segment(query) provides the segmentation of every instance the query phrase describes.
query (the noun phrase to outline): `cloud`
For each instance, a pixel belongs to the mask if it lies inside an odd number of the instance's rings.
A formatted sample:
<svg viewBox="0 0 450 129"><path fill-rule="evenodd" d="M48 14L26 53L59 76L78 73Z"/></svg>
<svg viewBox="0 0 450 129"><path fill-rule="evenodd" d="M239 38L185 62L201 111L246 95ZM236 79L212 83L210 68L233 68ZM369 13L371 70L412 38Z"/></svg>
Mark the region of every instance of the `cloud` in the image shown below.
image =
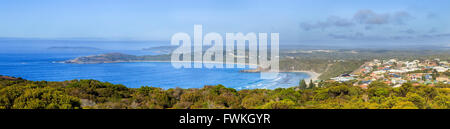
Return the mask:
<svg viewBox="0 0 450 129"><path fill-rule="evenodd" d="M336 39L354 40L399 40L415 38L412 36L389 36L385 37L381 36L367 36L363 34L365 33L358 32L357 33L345 34L337 34L331 33L327 35L330 37Z"/></svg>
<svg viewBox="0 0 450 129"><path fill-rule="evenodd" d="M359 23L362 24L386 24L388 23L389 15L383 14L377 14L370 10L360 10L355 14L353 18Z"/></svg>
<svg viewBox="0 0 450 129"><path fill-rule="evenodd" d="M303 30L308 31L314 29L325 29L331 27L350 27L354 25L355 25L352 21L347 19L335 16L331 16L326 19L328 20L323 21L319 21L315 23L302 22L300 25L300 26Z"/></svg>
<svg viewBox="0 0 450 129"><path fill-rule="evenodd" d="M436 33L438 30L437 29L433 27L434 28L432 28L427 32L430 33Z"/></svg>
<svg viewBox="0 0 450 129"><path fill-rule="evenodd" d="M390 36L392 37L388 37L388 39L398 40L411 39L415 37L411 36Z"/></svg>
<svg viewBox="0 0 450 129"><path fill-rule="evenodd" d="M355 33L347 35L341 34L337 34L331 33L327 35L329 36L336 39L353 39L351 40L357 39L361 39L365 38L365 37L364 33L358 32Z"/></svg>
<svg viewBox="0 0 450 129"><path fill-rule="evenodd" d="M365 33L357 32L356 33L344 34L337 34L331 33L327 35L330 37L336 39L356 40L396 40L415 39L422 39L439 38L446 38L450 37L450 33L431 34L418 35L414 36L408 35L388 36L368 36L363 34Z"/></svg>
<svg viewBox="0 0 450 129"><path fill-rule="evenodd" d="M300 23L300 27L304 30L307 31L315 29L324 29L328 27L330 25L322 22L318 22L314 24L305 22L302 23Z"/></svg>
<svg viewBox="0 0 450 129"><path fill-rule="evenodd" d="M398 25L405 24L405 23L414 18L409 13L404 11L400 11L392 13L386 13L382 14L373 12L375 11L369 10L359 10L350 18L344 18L336 16L332 16L328 17L325 21L318 21L314 23L306 22L304 22L300 23L300 27L304 30L307 31L315 29L326 29L332 27L351 27L357 25L364 25L366 30L370 30L372 25L381 25L394 24Z"/></svg>
<svg viewBox="0 0 450 129"><path fill-rule="evenodd" d="M437 18L438 18L438 15L434 13L431 13L431 12L427 14L426 18L430 19Z"/></svg>
<svg viewBox="0 0 450 129"><path fill-rule="evenodd" d="M450 33L441 33L439 34L427 34L421 35L418 37L427 38L439 38L446 37L450 37Z"/></svg>
<svg viewBox="0 0 450 129"><path fill-rule="evenodd" d="M416 31L412 29L409 29L405 30L399 32L410 34L412 34L416 33Z"/></svg>
<svg viewBox="0 0 450 129"><path fill-rule="evenodd" d="M414 17L407 12L403 11L399 11L401 12L395 12L391 18L393 19L391 19L394 23L399 24L403 24L408 21L414 19Z"/></svg>
<svg viewBox="0 0 450 129"><path fill-rule="evenodd" d="M352 26L355 24L350 20L346 19L335 16L332 16L327 19L327 23L328 23L335 26L340 27L347 27Z"/></svg>
<svg viewBox="0 0 450 129"><path fill-rule="evenodd" d="M388 12L384 13L375 12L371 10L358 10L352 15L348 17L330 16L325 19L313 22L302 22L300 25L303 30L308 31L317 29L326 30L324 29L330 29L319 33L319 35L326 36L331 39L362 41L414 41L426 41L432 39L446 39L450 38L450 33L441 33L442 29L432 27L427 30L423 30L414 25L416 24L410 22L416 18L409 13L405 11ZM429 14L431 18L432 17L437 17Z"/></svg>
<svg viewBox="0 0 450 129"><path fill-rule="evenodd" d="M386 13L384 14L380 14L376 13L371 10L361 10L357 12L356 12L353 18L356 21L361 24L375 25L392 24L403 24L408 20L412 19L413 18L409 13L402 11L393 13L393 14Z"/></svg>

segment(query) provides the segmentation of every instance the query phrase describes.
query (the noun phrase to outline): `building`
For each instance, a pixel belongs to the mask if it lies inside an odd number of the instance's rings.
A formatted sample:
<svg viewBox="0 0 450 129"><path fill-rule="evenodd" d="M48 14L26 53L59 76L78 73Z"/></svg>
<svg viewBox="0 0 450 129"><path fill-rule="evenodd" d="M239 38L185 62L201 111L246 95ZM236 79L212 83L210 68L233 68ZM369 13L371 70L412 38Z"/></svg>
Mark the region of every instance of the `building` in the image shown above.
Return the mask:
<svg viewBox="0 0 450 129"><path fill-rule="evenodd" d="M344 82L356 79L351 75L347 74L344 74L338 77L332 78L331 77L332 80L340 82Z"/></svg>
<svg viewBox="0 0 450 129"><path fill-rule="evenodd" d="M417 63L413 61L414 62L407 62L405 63L406 67L410 68L414 68L417 67Z"/></svg>
<svg viewBox="0 0 450 129"><path fill-rule="evenodd" d="M444 67L438 66L436 67L434 67L432 68L438 72L445 72L449 69Z"/></svg>
<svg viewBox="0 0 450 129"><path fill-rule="evenodd" d="M386 73L386 70L380 70L376 71L373 71L374 74L382 74Z"/></svg>
<svg viewBox="0 0 450 129"><path fill-rule="evenodd" d="M450 80L448 76L439 76L441 77L437 77L436 80L442 82L450 82Z"/></svg>
<svg viewBox="0 0 450 129"><path fill-rule="evenodd" d="M422 79L422 75L424 74L421 73L412 73L414 74L409 74L408 76L410 80L415 81L421 80Z"/></svg>

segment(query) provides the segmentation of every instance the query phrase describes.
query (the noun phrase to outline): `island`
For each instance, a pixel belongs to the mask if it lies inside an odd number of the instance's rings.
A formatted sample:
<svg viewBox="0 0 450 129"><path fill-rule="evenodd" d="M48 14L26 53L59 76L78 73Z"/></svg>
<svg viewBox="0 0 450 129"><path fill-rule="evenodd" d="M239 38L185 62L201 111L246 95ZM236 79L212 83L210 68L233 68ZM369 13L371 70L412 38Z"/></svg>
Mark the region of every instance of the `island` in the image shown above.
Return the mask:
<svg viewBox="0 0 450 129"><path fill-rule="evenodd" d="M62 63L84 64L88 64L107 63L111 63L130 62L135 62L154 61L170 61L170 55L151 55L139 56L126 54L120 53L108 53L106 54L94 55L88 56L78 57L74 59L70 60L62 61Z"/></svg>

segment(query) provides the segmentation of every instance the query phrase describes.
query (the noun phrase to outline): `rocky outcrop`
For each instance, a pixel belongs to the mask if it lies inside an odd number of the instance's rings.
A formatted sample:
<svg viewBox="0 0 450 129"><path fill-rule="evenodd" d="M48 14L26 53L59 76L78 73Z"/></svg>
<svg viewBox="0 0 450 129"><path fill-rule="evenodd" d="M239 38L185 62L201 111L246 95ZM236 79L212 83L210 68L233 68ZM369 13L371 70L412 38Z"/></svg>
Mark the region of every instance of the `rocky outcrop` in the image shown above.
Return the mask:
<svg viewBox="0 0 450 129"><path fill-rule="evenodd" d="M91 56L79 57L72 60L68 60L63 62L66 63L83 64L87 64L104 63L110 63L127 62L139 60L138 56L130 55L119 53L109 53L107 54L95 55Z"/></svg>
<svg viewBox="0 0 450 129"><path fill-rule="evenodd" d="M106 53L108 54L94 55L90 56L78 57L74 59L60 62L57 63L62 63L81 64L88 64L107 63L111 63L128 62L132 62L151 61L170 61L170 55L152 55L138 56L125 54L119 53Z"/></svg>

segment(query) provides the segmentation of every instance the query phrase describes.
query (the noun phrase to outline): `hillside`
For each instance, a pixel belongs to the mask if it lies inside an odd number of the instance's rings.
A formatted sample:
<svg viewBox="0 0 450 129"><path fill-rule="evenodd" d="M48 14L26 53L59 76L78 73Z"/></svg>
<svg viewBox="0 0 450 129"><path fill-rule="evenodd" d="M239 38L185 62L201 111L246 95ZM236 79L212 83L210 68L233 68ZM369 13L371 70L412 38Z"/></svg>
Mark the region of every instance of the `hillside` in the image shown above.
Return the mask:
<svg viewBox="0 0 450 129"><path fill-rule="evenodd" d="M166 61L170 60L170 57L167 55L151 55L139 56L131 55L120 53L108 53L106 54L94 55L90 56L78 57L72 60L63 61L63 63L67 63L84 64L106 63L110 63L129 62L148 61Z"/></svg>

